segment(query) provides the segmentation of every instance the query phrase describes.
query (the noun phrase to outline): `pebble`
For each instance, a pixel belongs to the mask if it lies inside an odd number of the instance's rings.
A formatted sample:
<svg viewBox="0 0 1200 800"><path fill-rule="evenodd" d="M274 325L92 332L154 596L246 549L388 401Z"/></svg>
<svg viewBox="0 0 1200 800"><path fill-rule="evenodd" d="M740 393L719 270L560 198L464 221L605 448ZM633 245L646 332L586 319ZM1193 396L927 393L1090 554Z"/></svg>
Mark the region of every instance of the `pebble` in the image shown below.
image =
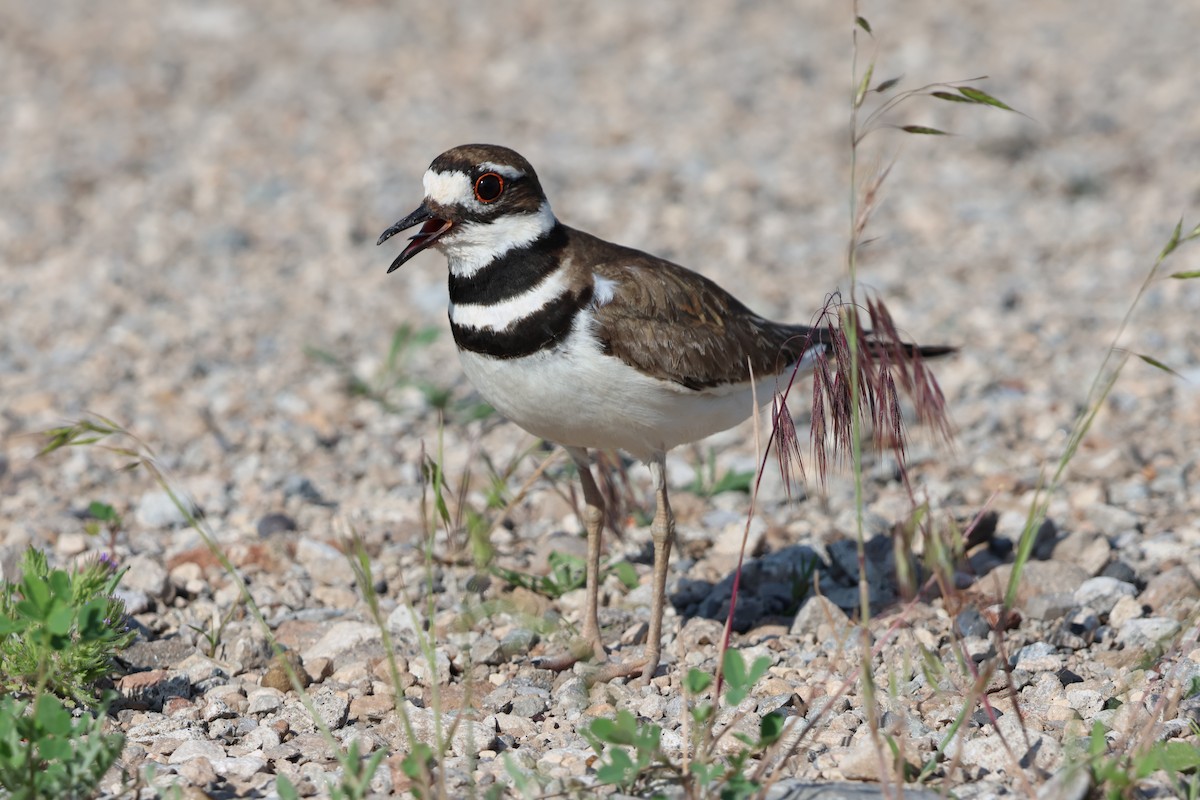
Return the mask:
<svg viewBox="0 0 1200 800"><path fill-rule="evenodd" d="M319 658L329 658L337 670L353 656L353 651L361 645L378 641L382 637L378 627L369 623L346 620L332 625L319 640L301 654L304 661Z"/></svg>
<svg viewBox="0 0 1200 800"><path fill-rule="evenodd" d="M1119 629L1130 620L1142 617L1145 613L1142 601L1131 596L1122 596L1113 607L1109 614L1109 623L1114 629Z"/></svg>
<svg viewBox="0 0 1200 800"><path fill-rule="evenodd" d="M425 623L421 612L413 606L406 604L400 604L388 616L386 624L391 634L402 637L408 641L415 642L418 636L425 633Z"/></svg>
<svg viewBox="0 0 1200 800"><path fill-rule="evenodd" d="M1054 593L1065 592L1075 592L1082 583L1090 577L1083 568L1075 564L1056 560L1045 561L1029 561L1024 564L1018 584L1017 595L1017 604L1022 608L1026 607L1032 598L1046 593L1048 589ZM983 578L978 585L980 589L990 593L994 590L1002 597L1007 587L1013 569L1012 565L1005 564L998 567Z"/></svg>
<svg viewBox="0 0 1200 800"><path fill-rule="evenodd" d="M1036 642L1021 648L1012 659L1012 666L1032 672L1056 671L1062 667L1062 660L1053 644L1042 642Z"/></svg>
<svg viewBox="0 0 1200 800"><path fill-rule="evenodd" d="M1035 595L1025 604L1025 611L1031 618L1039 620L1054 620L1064 617L1075 605L1074 592L1049 592Z"/></svg>
<svg viewBox="0 0 1200 800"><path fill-rule="evenodd" d="M958 614L955 619L955 628L960 636L969 637L986 637L990 632L991 628L977 608L969 607Z"/></svg>
<svg viewBox="0 0 1200 800"><path fill-rule="evenodd" d="M848 617L836 604L821 596L813 596L806 600L794 618L789 630L790 635L811 635L822 641L835 637L845 637L853 626Z"/></svg>
<svg viewBox="0 0 1200 800"><path fill-rule="evenodd" d="M1124 582L1136 585L1139 581L1135 570L1123 560L1118 559L1109 563L1101 572L1101 576L1106 577L1111 577Z"/></svg>
<svg viewBox="0 0 1200 800"><path fill-rule="evenodd" d="M506 659L517 657L527 654L537 640L536 632L528 628L515 628L504 636L499 645L501 656Z"/></svg>
<svg viewBox="0 0 1200 800"><path fill-rule="evenodd" d="M492 636L484 634L477 638L470 646L470 658L473 663L495 666L503 662L505 658L500 642Z"/></svg>
<svg viewBox="0 0 1200 800"><path fill-rule="evenodd" d="M172 496L165 491L157 490L143 494L136 507L134 516L138 524L146 528L159 529L182 527L188 523L188 518ZM193 505L189 508L187 499L181 496L179 499L192 515L197 515L201 512Z"/></svg>
<svg viewBox="0 0 1200 800"><path fill-rule="evenodd" d="M1090 506L1085 510L1085 514L1092 523L1103 534L1110 537L1118 535L1133 529L1140 529L1140 523L1137 515L1123 508L1111 505L1098 504Z"/></svg>
<svg viewBox="0 0 1200 800"><path fill-rule="evenodd" d="M357 697L350 701L349 716L352 719L376 722L390 714L395 709L395 698L385 695L373 695L369 696Z"/></svg>
<svg viewBox="0 0 1200 800"><path fill-rule="evenodd" d="M264 758L249 756L227 757L210 760L213 770L218 774L230 780L247 780L257 773L266 771L267 763Z"/></svg>
<svg viewBox="0 0 1200 800"><path fill-rule="evenodd" d="M1120 581L1111 577L1095 577L1084 581L1074 593L1074 600L1080 605L1087 606L1097 613L1103 615L1109 614L1121 597L1134 597L1137 593L1136 587L1132 584Z"/></svg>
<svg viewBox="0 0 1200 800"><path fill-rule="evenodd" d="M55 544L55 550L61 556L69 558L80 554L84 552L88 549L91 537L84 533L72 532L67 532L59 535Z"/></svg>
<svg viewBox="0 0 1200 800"><path fill-rule="evenodd" d="M296 560L317 583L329 586L334 585L351 586L355 580L353 571L345 555L332 545L305 537L301 537L296 546Z"/></svg>
<svg viewBox="0 0 1200 800"><path fill-rule="evenodd" d="M432 666L425 656L414 658L409 664L409 670L419 683L426 686L436 684L446 684L451 678L451 663L448 655L443 649L437 649L434 654L434 661Z"/></svg>
<svg viewBox="0 0 1200 800"><path fill-rule="evenodd" d="M281 707L284 695L280 689L266 686L250 690L247 696L248 701L247 708L247 713L258 715L275 712Z"/></svg>
<svg viewBox="0 0 1200 800"><path fill-rule="evenodd" d="M513 715L527 718L532 718L546 711L548 706L546 698L538 695L525 695L514 698L511 704L511 712Z"/></svg>
<svg viewBox="0 0 1200 800"><path fill-rule="evenodd" d="M1106 537L1099 532L1073 531L1055 544L1053 552L1055 558L1077 564L1092 576L1098 575L1109 564L1112 549Z"/></svg>
<svg viewBox="0 0 1200 800"><path fill-rule="evenodd" d="M1142 603L1160 614L1175 616L1171 611L1180 611L1184 617L1197 606L1197 598L1200 598L1200 584L1186 566L1179 565L1157 574L1150 578L1138 599Z"/></svg>
<svg viewBox="0 0 1200 800"><path fill-rule="evenodd" d="M122 579L121 585L127 591L144 593L148 597L167 602L171 599L173 592L167 571L158 560L147 556L134 556L122 565L127 571Z"/></svg>
<svg viewBox="0 0 1200 800"><path fill-rule="evenodd" d="M207 759L210 764L214 761L225 758L224 748L219 743L203 740L186 740L173 750L168 760L169 764L180 764L201 758Z"/></svg>
<svg viewBox="0 0 1200 800"><path fill-rule="evenodd" d="M260 518L256 525L256 531L260 537L266 538L275 534L297 531L298 527L296 521L285 513L271 513Z"/></svg>
<svg viewBox="0 0 1200 800"><path fill-rule="evenodd" d="M333 730L340 728L345 724L348 718L350 704L348 699L340 693L329 691L320 691L311 698L318 714L326 726Z"/></svg>
<svg viewBox="0 0 1200 800"><path fill-rule="evenodd" d="M585 748L554 748L546 751L537 761L537 772L551 778L566 778L584 774L589 766L596 758L595 752Z"/></svg>
<svg viewBox="0 0 1200 800"><path fill-rule="evenodd" d="M1171 618L1157 617L1133 619L1126 622L1117 632L1117 640L1127 647L1144 650L1167 645L1179 634L1182 628L1179 622Z"/></svg>

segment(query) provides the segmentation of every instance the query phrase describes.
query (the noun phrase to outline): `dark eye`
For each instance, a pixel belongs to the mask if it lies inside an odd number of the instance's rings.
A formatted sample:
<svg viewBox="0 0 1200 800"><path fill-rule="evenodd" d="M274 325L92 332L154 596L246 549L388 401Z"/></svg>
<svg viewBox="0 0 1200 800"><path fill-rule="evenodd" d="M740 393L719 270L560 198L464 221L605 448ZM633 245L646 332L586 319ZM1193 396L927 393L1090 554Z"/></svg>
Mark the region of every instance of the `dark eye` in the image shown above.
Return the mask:
<svg viewBox="0 0 1200 800"><path fill-rule="evenodd" d="M504 180L498 173L490 172L482 175L476 179L474 186L475 197L482 203L491 203L498 199L501 195L504 189Z"/></svg>

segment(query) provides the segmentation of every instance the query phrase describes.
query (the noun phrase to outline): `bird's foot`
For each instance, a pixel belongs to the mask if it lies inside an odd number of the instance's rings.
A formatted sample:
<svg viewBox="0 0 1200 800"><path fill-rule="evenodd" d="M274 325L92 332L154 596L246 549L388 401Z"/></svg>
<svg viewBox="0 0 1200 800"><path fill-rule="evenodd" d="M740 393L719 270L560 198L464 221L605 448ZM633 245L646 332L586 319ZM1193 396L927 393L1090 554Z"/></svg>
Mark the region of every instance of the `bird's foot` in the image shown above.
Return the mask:
<svg viewBox="0 0 1200 800"><path fill-rule="evenodd" d="M615 679L636 676L635 684L648 685L651 675L648 669L649 662L648 658L635 658L616 663L600 664L586 671L584 675L584 681L590 686L599 683L605 683ZM655 670L658 665L655 661Z"/></svg>
<svg viewBox="0 0 1200 800"><path fill-rule="evenodd" d="M552 656L540 659L536 662L539 668L555 671L564 671L574 668L577 663L595 662L583 669L583 677L589 686L598 683L604 683L620 678L637 677L634 684L647 685L657 670L659 659L648 657L632 658L617 662L610 662L604 646L598 641L589 643L587 639L580 638L573 641L568 652L558 656Z"/></svg>
<svg viewBox="0 0 1200 800"><path fill-rule="evenodd" d="M556 656L549 656L538 660L536 665L540 668L555 671L565 671L570 669L577 663L592 660L603 662L607 660L607 653L598 634L594 637L586 636L573 640L570 644L566 653Z"/></svg>

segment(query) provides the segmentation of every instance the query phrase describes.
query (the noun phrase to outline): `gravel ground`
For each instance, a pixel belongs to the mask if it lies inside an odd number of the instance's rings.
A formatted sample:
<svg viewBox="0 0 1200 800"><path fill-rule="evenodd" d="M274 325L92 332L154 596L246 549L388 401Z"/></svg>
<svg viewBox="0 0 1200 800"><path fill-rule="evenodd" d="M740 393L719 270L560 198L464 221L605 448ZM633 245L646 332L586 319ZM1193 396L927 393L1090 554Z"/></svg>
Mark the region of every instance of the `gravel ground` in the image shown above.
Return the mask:
<svg viewBox="0 0 1200 800"><path fill-rule="evenodd" d="M318 712L340 741L402 753L407 743L394 706L404 703L420 737L431 735L433 698L474 724L458 727L446 768L452 796L510 783L501 753L555 791L590 792L596 760L578 732L589 719L627 709L662 726L667 746L681 744L681 667L712 669L748 500L742 494L689 495L694 479L754 465L749 425L672 456L679 527L662 674L644 689L537 669L536 656L560 651L583 608L579 590L555 600L475 575L458 534L436 538L432 567L423 557L422 458L441 449L450 480L473 475L472 489L452 502L493 520L497 566L541 573L551 551L580 552L579 522L561 461L501 520L487 510L487 462L505 474L511 497L548 454L511 424L477 419L445 326L445 263L430 254L385 277L394 250L372 246L378 233L418 203L424 166L447 147L475 140L514 146L536 165L557 212L568 224L675 259L729 285L765 315L802 321L845 279L849 4L645 3L328 3L46 2L7 0L0 16L0 565L35 543L63 563L109 547L84 535L81 515L93 499L113 503L128 521L116 547L138 629L114 724L129 736L123 765L213 796L270 796L278 773L319 796L338 766L224 575L157 485L94 448L37 457L37 431L96 411L141 435L196 503L250 586L280 642L299 655ZM1178 701L1200 674L1197 616L1200 574L1200 282L1158 281L1149 288L1123 344L1173 366L1180 378L1131 362L1057 493L1018 598L1019 623L996 637L994 610L1038 477L1056 464L1106 347L1177 218L1200 218L1200 104L1195 102L1200 6L1194 3L992 4L919 1L863 8L879 36L880 77L904 75L904 86L990 74L983 86L1029 116L942 103L912 106L895 120L954 130L956 137L871 136L861 164L894 164L860 272L911 337L963 348L936 367L958 435L949 448L916 434L910 456L912 483L940 526L990 510L948 596L902 599L891 536L912 512L906 491L883 462L865 484L882 722L915 763L927 759L966 704L968 713L930 787L959 798L1084 796L1062 770L1097 719L1116 748L1155 738L1196 742L1197 697ZM745 725L778 708L809 728L796 753L775 768L795 797L873 797L881 759L869 733L850 619L857 595L852 482L840 474L789 499L777 477L763 489L736 643L773 664L745 704ZM403 668L399 687L386 675L383 644L338 547L350 529L364 540ZM648 619L648 585L628 591L613 577L604 584L606 637L630 650ZM646 580L648 473L630 467L631 521L608 545ZM825 600L769 592L815 566ZM394 330L437 331L387 365ZM394 754L373 785L381 794L406 788ZM1011 666L971 701L972 670ZM435 632L437 671L421 656L416 629ZM215 650L198 633L216 617L231 615ZM1172 796L1161 772L1142 783L1142 796ZM1170 269L1197 269L1197 253L1184 247ZM374 395L349 392L348 374L364 379ZM406 590L419 600L416 620L402 603ZM448 406L443 433L433 400Z"/></svg>

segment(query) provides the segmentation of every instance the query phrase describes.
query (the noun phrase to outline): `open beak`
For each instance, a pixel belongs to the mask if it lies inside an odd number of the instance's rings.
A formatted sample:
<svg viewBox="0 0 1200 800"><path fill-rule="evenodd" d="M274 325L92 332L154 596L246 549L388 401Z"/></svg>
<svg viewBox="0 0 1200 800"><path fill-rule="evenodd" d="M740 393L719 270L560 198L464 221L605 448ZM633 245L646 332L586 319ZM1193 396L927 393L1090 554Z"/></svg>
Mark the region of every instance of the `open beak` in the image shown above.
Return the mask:
<svg viewBox="0 0 1200 800"><path fill-rule="evenodd" d="M429 247L452 227L453 222L435 217L429 209L423 204L414 211L384 231L378 240L376 245L381 245L391 237L418 224L422 224L420 230L409 238L409 242L387 270L389 274L418 253Z"/></svg>

